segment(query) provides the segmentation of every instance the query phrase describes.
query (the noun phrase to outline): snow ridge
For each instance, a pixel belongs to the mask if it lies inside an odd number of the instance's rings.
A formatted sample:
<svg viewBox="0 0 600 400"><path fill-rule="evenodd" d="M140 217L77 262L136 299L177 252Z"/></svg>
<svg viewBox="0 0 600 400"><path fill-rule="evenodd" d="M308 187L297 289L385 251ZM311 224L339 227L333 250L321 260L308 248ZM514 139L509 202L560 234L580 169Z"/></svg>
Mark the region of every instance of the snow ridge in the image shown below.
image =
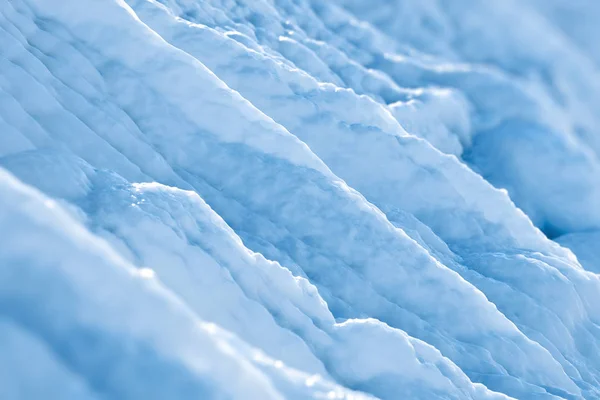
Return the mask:
<svg viewBox="0 0 600 400"><path fill-rule="evenodd" d="M590 23L576 30L560 10L595 13L594 7L553 0L550 8L540 1L442 1L193 0L0 0L0 356L0 397L9 399L52 398L227 398L600 399L600 255L595 247L600 230L600 119L594 111L600 103L600 63L588 37L598 30Z"/></svg>

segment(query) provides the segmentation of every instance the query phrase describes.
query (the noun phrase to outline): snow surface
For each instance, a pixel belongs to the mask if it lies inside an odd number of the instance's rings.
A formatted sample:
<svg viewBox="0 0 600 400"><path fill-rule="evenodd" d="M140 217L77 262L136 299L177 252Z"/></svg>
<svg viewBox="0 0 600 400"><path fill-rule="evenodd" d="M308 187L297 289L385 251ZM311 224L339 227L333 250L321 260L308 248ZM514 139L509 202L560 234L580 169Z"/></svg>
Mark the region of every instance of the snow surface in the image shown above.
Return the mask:
<svg viewBox="0 0 600 400"><path fill-rule="evenodd" d="M594 40L600 33L590 16L600 9L585 1L504 1L214 0L0 0L0 398L212 398L557 399L600 399L600 134L600 61Z"/></svg>

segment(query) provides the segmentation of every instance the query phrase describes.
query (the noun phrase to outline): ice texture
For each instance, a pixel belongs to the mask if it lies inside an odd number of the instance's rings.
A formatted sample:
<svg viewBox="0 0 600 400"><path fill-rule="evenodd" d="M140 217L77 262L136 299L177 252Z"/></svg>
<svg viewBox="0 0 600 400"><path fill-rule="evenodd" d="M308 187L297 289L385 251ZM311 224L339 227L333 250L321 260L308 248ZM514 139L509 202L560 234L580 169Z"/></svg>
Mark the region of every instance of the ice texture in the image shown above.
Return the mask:
<svg viewBox="0 0 600 400"><path fill-rule="evenodd" d="M600 9L585 1L293 0L0 0L0 398L247 399L361 398L404 399L600 399L600 114L600 57L595 45L600 33L592 18Z"/></svg>

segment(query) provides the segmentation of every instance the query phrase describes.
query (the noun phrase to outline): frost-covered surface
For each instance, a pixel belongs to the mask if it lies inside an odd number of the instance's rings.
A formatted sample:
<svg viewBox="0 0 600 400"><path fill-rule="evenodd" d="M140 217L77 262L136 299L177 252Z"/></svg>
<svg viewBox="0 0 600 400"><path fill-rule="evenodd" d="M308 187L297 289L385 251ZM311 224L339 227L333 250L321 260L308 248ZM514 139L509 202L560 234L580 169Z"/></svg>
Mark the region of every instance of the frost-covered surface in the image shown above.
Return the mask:
<svg viewBox="0 0 600 400"><path fill-rule="evenodd" d="M595 44L600 32L590 19L577 26L571 21L600 10L584 1L290 0L76 0L0 0L0 357L0 398L215 398L556 399L600 398L600 175L600 60Z"/></svg>

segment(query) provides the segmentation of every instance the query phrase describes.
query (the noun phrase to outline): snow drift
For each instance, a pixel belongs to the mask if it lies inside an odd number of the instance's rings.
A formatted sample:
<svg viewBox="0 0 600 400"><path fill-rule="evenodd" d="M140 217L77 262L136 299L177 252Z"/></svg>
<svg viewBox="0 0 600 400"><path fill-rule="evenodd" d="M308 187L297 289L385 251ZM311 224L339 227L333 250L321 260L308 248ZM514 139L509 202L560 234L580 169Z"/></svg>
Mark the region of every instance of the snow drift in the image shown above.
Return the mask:
<svg viewBox="0 0 600 400"><path fill-rule="evenodd" d="M586 39L595 29L575 30L555 10L538 2L454 2L262 0L232 2L217 0L84 0L66 3L53 0L0 0L0 275L0 353L11 367L0 367L0 395L4 398L258 398L412 398L419 399L600 398L600 257L594 249L600 228L600 142L597 138L600 83L597 58Z"/></svg>

